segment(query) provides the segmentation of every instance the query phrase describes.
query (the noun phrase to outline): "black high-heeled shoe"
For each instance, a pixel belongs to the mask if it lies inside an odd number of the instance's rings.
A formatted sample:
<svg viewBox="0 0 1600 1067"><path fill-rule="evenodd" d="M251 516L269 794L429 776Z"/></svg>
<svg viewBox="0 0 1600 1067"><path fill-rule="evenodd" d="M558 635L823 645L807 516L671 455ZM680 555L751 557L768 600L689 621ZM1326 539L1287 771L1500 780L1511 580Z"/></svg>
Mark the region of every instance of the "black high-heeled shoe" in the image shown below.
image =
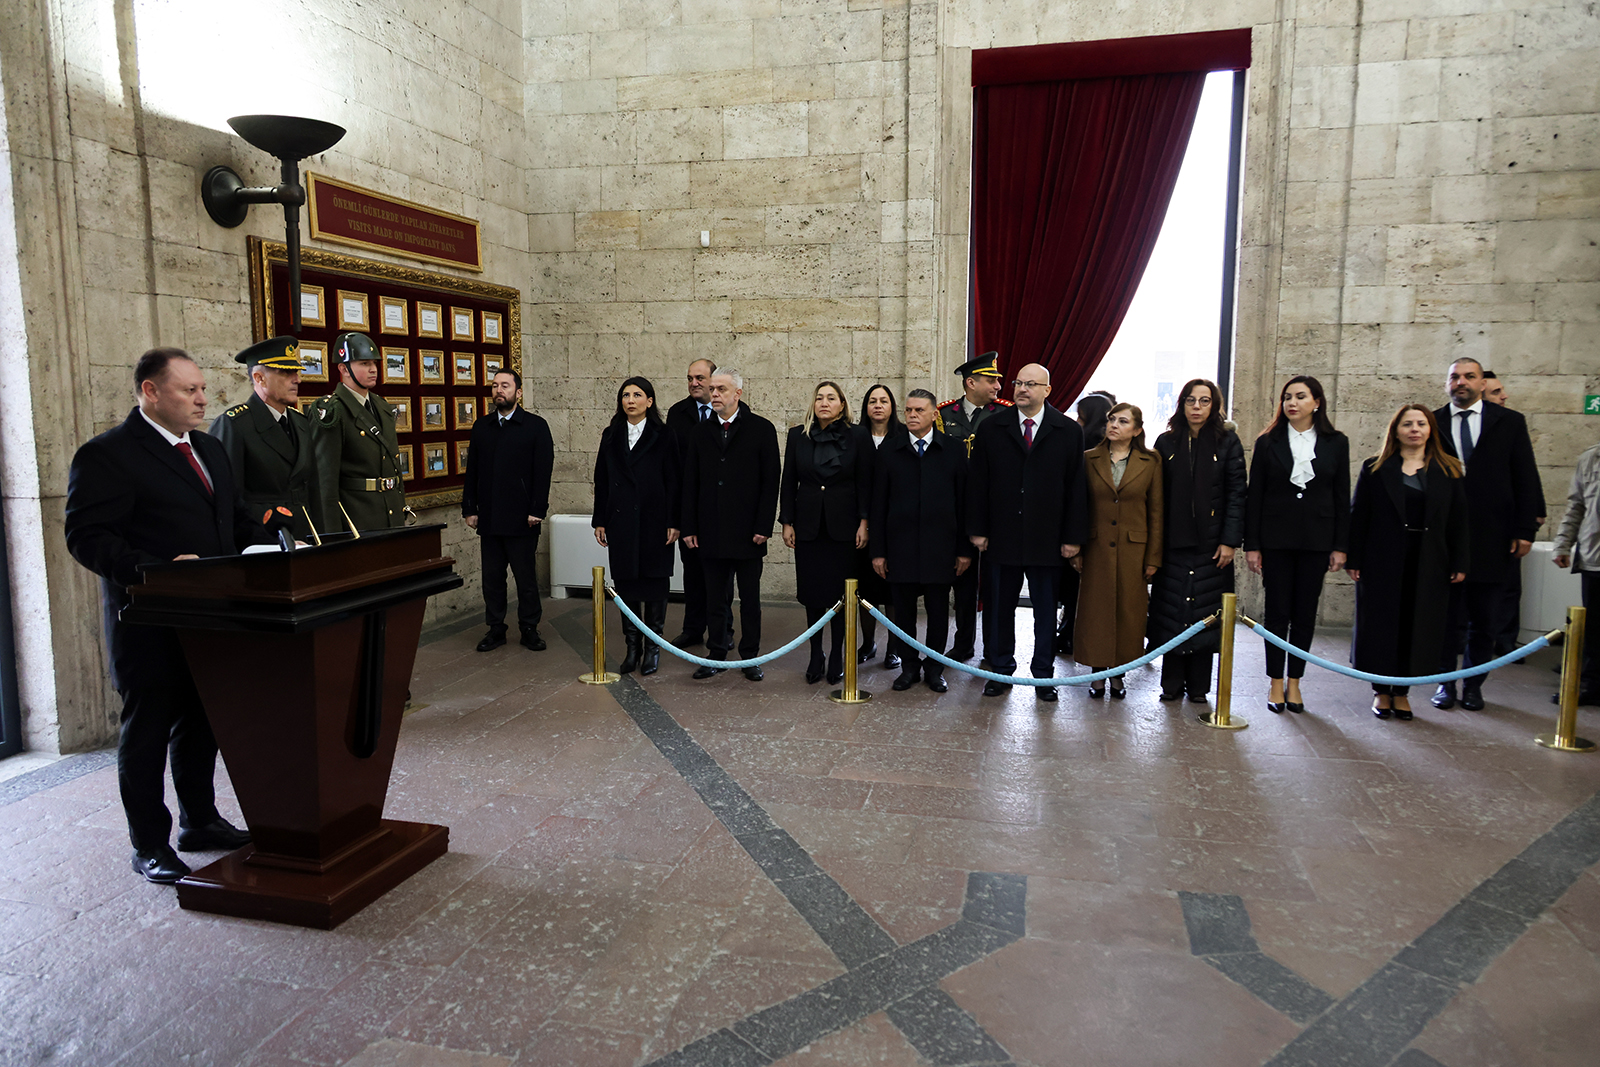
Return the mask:
<svg viewBox="0 0 1600 1067"><path fill-rule="evenodd" d="M858 664L863 664L869 662L876 657L877 653L876 643L874 641L872 644L863 646L859 651L857 660Z"/></svg>
<svg viewBox="0 0 1600 1067"><path fill-rule="evenodd" d="M1374 695L1372 703L1372 710L1375 716L1380 719L1387 719L1391 718L1393 713L1391 707L1379 707L1379 701L1386 698L1385 694Z"/></svg>
<svg viewBox="0 0 1600 1067"><path fill-rule="evenodd" d="M1282 714L1285 710L1285 701L1274 702L1269 700L1265 703L1268 710L1276 714Z"/></svg>
<svg viewBox="0 0 1600 1067"><path fill-rule="evenodd" d="M1303 703L1290 701L1285 703L1285 707L1289 712L1297 714L1302 714L1306 711Z"/></svg>
<svg viewBox="0 0 1600 1067"><path fill-rule="evenodd" d="M1120 700L1126 699L1127 694L1126 686L1111 686L1109 690L1111 699Z"/></svg>
<svg viewBox="0 0 1600 1067"><path fill-rule="evenodd" d="M1104 697L1106 691L1106 687L1104 682L1092 683L1087 690L1091 698L1098 699Z"/></svg>
<svg viewBox="0 0 1600 1067"><path fill-rule="evenodd" d="M845 672L842 661L842 655L830 654L828 658L826 678L830 684L838 684L843 681Z"/></svg>
<svg viewBox="0 0 1600 1067"><path fill-rule="evenodd" d="M825 660L822 652L819 650L812 653L805 674L806 684L815 684L823 679L825 671Z"/></svg>

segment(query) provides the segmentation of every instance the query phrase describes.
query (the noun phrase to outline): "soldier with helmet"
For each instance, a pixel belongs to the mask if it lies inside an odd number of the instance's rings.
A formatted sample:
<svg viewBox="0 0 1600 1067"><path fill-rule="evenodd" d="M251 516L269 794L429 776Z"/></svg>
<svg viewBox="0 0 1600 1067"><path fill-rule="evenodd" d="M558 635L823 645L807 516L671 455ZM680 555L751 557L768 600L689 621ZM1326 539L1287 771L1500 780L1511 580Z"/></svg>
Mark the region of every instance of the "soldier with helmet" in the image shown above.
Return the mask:
<svg viewBox="0 0 1600 1067"><path fill-rule="evenodd" d="M313 404L311 418L317 473L326 530L347 530L346 516L358 531L404 526L407 511L402 471L399 464L394 408L372 390L378 382L379 355L370 337L349 331L336 337L330 358L338 368L340 382L332 393Z"/></svg>
<svg viewBox="0 0 1600 1067"><path fill-rule="evenodd" d="M248 347L234 358L248 369L253 390L248 400L229 408L212 422L208 432L225 447L248 511L270 529L288 528L299 541L311 540L313 525L320 530L324 523L318 491L310 421L297 407L301 363L298 356L298 340L291 336L278 336Z"/></svg>
<svg viewBox="0 0 1600 1067"><path fill-rule="evenodd" d="M964 443L970 458L973 438L979 426L991 415L1015 406L1011 401L1001 398L1002 380L997 364L998 352L990 351L957 367L954 372L962 379L964 395L938 405L943 432ZM955 580L955 635L951 658L966 660L974 657L980 581L981 559L978 564L970 567Z"/></svg>

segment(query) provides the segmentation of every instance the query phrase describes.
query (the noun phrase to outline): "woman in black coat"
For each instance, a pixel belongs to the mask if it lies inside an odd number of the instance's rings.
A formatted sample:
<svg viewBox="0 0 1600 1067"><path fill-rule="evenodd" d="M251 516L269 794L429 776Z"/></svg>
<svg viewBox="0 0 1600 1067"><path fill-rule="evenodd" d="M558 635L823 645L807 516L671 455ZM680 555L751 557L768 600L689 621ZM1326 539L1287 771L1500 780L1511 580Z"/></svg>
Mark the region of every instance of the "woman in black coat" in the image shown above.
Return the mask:
<svg viewBox="0 0 1600 1067"><path fill-rule="evenodd" d="M857 439L865 448L874 482L876 475L876 455L885 446L906 435L906 427L899 417L895 398L888 386L878 383L869 388L862 401L861 421L855 428ZM870 547L859 550L856 563L859 595L886 613L890 610L891 590L889 583L877 575L871 564ZM860 637L858 663L867 663L877 655L876 620L864 611L857 620ZM899 669L901 665L897 639L890 636L886 643L887 651L883 665L889 669Z"/></svg>
<svg viewBox="0 0 1600 1067"><path fill-rule="evenodd" d="M1408 676L1435 672L1444 645L1451 585L1465 580L1470 554L1466 497L1461 464L1442 447L1433 415L1423 404L1405 404L1392 417L1381 453L1362 466L1351 509L1347 570L1356 584L1356 613L1351 660L1357 668L1371 673ZM1374 683L1373 713L1379 718L1413 719L1407 687Z"/></svg>
<svg viewBox="0 0 1600 1067"><path fill-rule="evenodd" d="M1242 540L1246 494L1246 472L1242 446L1236 434L1225 425L1221 390L1210 380L1194 379L1184 385L1168 429L1154 443L1162 458L1165 515L1162 565L1152 583L1147 636L1152 646L1163 643L1220 608L1222 595L1234 589L1233 557ZM1219 629L1213 625L1163 657L1161 700L1172 701L1187 693L1193 703L1205 702L1211 682L1211 657L1219 647Z"/></svg>
<svg viewBox="0 0 1600 1067"><path fill-rule="evenodd" d="M1344 567L1348 545L1350 484L1348 439L1328 419L1323 387L1313 376L1293 376L1282 388L1277 416L1256 441L1250 466L1244 545L1250 571L1262 576L1265 593L1264 626L1300 648L1310 648L1325 575ZM1287 685L1285 681L1286 652L1269 642L1264 651L1269 684L1268 709L1274 712L1305 712L1300 684L1306 662L1298 656L1287 656Z"/></svg>
<svg viewBox="0 0 1600 1067"><path fill-rule="evenodd" d="M682 462L679 446L661 419L650 380L632 376L619 388L616 414L602 435L594 470L594 508L591 520L597 542L608 549L609 569L620 598L658 635L664 625L669 582L674 569L674 542L678 541ZM637 667L644 676L655 673L659 665L659 648L623 617L626 655L618 670L627 674Z"/></svg>
<svg viewBox="0 0 1600 1067"><path fill-rule="evenodd" d="M841 597L846 579L857 577L857 551L866 546L871 483L871 458L852 431L847 404L837 383L829 381L818 384L806 423L789 430L780 485L779 514L784 543L795 552L797 598L805 606L808 624L813 624ZM826 677L835 684L843 679L844 611L833 618L831 650L826 663ZM811 639L811 658L805 675L809 684L825 676L820 632Z"/></svg>

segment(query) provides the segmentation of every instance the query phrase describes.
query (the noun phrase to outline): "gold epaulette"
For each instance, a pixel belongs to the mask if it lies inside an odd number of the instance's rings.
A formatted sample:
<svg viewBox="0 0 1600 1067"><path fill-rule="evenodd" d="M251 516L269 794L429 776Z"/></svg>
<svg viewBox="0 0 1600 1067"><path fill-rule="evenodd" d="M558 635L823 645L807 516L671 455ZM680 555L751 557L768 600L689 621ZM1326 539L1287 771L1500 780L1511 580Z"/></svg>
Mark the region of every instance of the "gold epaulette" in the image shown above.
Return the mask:
<svg viewBox="0 0 1600 1067"><path fill-rule="evenodd" d="M944 408L959 404L963 398L958 397L941 403L937 406L940 408Z"/></svg>
<svg viewBox="0 0 1600 1067"><path fill-rule="evenodd" d="M938 432L943 433L947 433L942 415L939 415L936 410L935 421L935 426ZM946 405L940 405L941 408Z"/></svg>
<svg viewBox="0 0 1600 1067"><path fill-rule="evenodd" d="M1002 398L996 398L995 403L1007 407L1013 407L1015 406L1013 401Z"/></svg>
<svg viewBox="0 0 1600 1067"><path fill-rule="evenodd" d="M224 413L231 418L245 412L248 408L248 402L238 404Z"/></svg>

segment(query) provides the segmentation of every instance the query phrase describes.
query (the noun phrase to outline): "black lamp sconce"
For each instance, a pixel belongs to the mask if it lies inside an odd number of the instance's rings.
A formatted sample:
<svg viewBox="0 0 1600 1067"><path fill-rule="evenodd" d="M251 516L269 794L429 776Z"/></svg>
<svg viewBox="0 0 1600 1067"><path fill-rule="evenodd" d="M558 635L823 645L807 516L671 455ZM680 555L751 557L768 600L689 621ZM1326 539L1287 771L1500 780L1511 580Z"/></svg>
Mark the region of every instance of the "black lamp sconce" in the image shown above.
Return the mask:
<svg viewBox="0 0 1600 1067"><path fill-rule="evenodd" d="M230 118L227 123L247 142L281 161L281 183L274 187L246 187L232 168L217 165L206 172L201 182L201 198L208 214L216 224L228 228L238 227L245 219L250 205L258 203L281 203L284 210L288 258L292 331L297 335L301 327L299 208L306 203L306 192L300 181L299 161L327 150L341 139L347 131L338 125L308 118L269 115L249 115Z"/></svg>

